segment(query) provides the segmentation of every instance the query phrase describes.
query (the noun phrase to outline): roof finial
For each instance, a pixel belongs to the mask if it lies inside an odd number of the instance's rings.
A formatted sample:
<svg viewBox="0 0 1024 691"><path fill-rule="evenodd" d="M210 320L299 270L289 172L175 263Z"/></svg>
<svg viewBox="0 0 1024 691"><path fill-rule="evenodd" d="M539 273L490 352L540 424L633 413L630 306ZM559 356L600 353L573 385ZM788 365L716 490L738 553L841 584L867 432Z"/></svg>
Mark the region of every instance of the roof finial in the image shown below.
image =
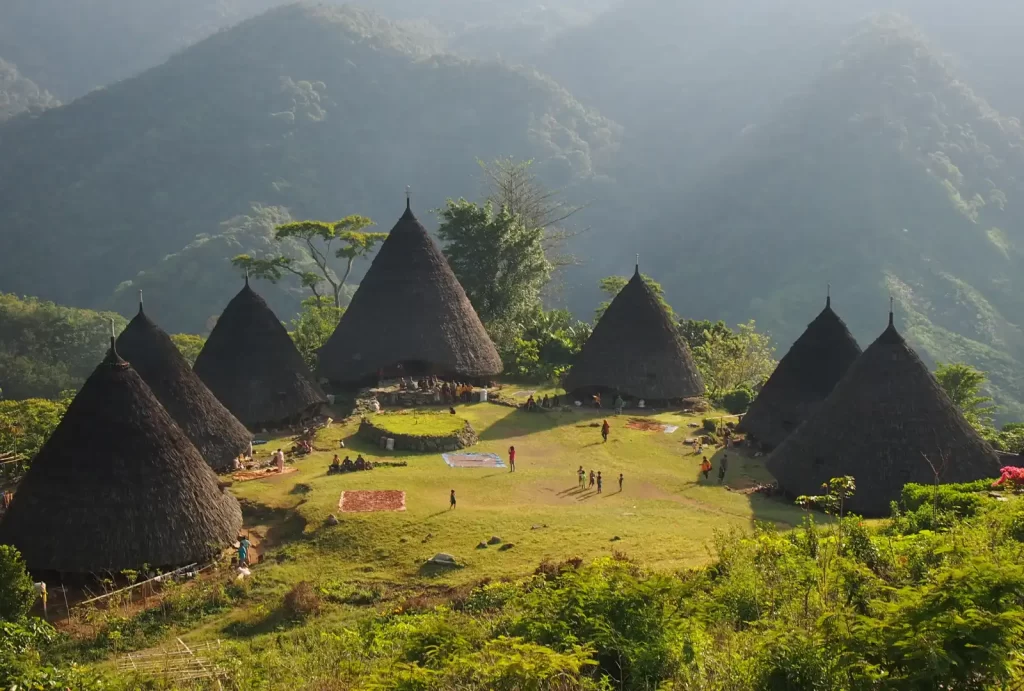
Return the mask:
<svg viewBox="0 0 1024 691"><path fill-rule="evenodd" d="M889 321L889 325L891 328L894 324L894 317L893 313L894 305L894 299L892 295L890 295L889 301L890 299Z"/></svg>
<svg viewBox="0 0 1024 691"><path fill-rule="evenodd" d="M407 185L406 190L407 210L411 210L411 186Z"/></svg>
<svg viewBox="0 0 1024 691"><path fill-rule="evenodd" d="M249 269L247 265L244 270L244 274L245 286L249 286Z"/></svg>
<svg viewBox="0 0 1024 691"><path fill-rule="evenodd" d="M827 290L826 307L830 307L830 293L831 285L829 282L827 285Z"/></svg>
<svg viewBox="0 0 1024 691"><path fill-rule="evenodd" d="M139 297L139 312L141 313L143 310L143 290L139 289L138 293Z"/></svg>
<svg viewBox="0 0 1024 691"><path fill-rule="evenodd" d="M639 274L639 253L636 254L635 272L638 276Z"/></svg>
<svg viewBox="0 0 1024 691"><path fill-rule="evenodd" d="M113 318L110 318L110 336L111 350L114 356L117 356L116 345L115 324Z"/></svg>

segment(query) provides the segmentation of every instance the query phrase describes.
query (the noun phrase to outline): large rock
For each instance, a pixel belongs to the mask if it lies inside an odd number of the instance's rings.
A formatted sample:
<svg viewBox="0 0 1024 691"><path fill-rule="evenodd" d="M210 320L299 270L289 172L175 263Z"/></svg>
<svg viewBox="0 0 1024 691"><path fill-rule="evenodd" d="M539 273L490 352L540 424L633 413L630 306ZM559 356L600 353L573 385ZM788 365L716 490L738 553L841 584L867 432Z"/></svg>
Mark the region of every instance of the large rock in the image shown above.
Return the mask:
<svg viewBox="0 0 1024 691"><path fill-rule="evenodd" d="M446 553L437 553L426 563L441 566L455 567L459 565L454 556Z"/></svg>

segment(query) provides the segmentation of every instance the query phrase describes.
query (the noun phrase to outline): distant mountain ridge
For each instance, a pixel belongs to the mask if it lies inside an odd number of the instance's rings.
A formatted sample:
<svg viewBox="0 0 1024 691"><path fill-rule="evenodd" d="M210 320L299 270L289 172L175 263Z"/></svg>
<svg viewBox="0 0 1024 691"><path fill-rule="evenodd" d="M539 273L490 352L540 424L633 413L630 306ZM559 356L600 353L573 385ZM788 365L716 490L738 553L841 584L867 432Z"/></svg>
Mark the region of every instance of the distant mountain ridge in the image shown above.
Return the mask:
<svg viewBox="0 0 1024 691"><path fill-rule="evenodd" d="M802 96L792 99L775 117L746 135L744 142L659 220L683 231L668 234L651 225L646 238L658 248L654 258L668 296L701 294L700 303L677 305L681 312L739 321L753 316L785 343L795 337L820 303L826 282L833 282L834 305L863 343L882 329L889 293L899 300L898 317L909 339L931 362L964 360L982 367L992 378L991 390L1009 417L1024 417L1024 284L1024 139L1019 120L1002 117L954 76L913 27L898 19L882 18L866 26L845 44L840 56ZM660 260L685 251L701 260L682 264Z"/></svg>
<svg viewBox="0 0 1024 691"><path fill-rule="evenodd" d="M222 222L249 212L253 204L285 209L293 217L337 218L350 213L367 214L386 227L400 213L406 184L412 185L416 209L438 208L447 196L476 196L480 183L477 160L509 155L536 160L537 170L554 186L600 179L616 150L618 126L584 107L550 79L528 69L432 54L414 32L365 10L303 4L277 8L197 44L161 66L33 118L0 128L0 226L5 227L5 251L0 258L0 284L4 289L72 304L129 308L135 297L110 303L118 286L186 247L200 234L216 234ZM173 330L199 330L210 314L179 314L183 321L161 325ZM223 256L207 270L232 272ZM171 280L159 288L174 296L181 288Z"/></svg>

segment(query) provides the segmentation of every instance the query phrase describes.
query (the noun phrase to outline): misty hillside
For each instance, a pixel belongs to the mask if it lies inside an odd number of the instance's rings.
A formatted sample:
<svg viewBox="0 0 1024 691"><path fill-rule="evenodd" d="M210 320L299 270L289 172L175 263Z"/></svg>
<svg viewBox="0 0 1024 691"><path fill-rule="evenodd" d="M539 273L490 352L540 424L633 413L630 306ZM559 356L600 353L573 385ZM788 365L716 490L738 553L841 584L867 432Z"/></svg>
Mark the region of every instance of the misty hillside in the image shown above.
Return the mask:
<svg viewBox="0 0 1024 691"><path fill-rule="evenodd" d="M785 343L796 337L822 300L826 283L832 281L836 306L862 341L872 338L884 327L888 293L895 294L909 337L934 361L968 360L989 372L1001 403L1014 406L1019 415L1024 381L1024 284L1024 138L1019 121L1000 116L949 71L947 64L902 20L884 18L865 26L845 44L839 58L799 97L794 98L768 123L745 134L743 143L646 231L652 260L669 296L701 295L685 307L700 316L738 321L753 315ZM658 260L681 256L695 256L695 261Z"/></svg>
<svg viewBox="0 0 1024 691"><path fill-rule="evenodd" d="M219 31L276 6L289 4L289 0L66 0L5 0L0 18L0 55L18 65L22 74L66 101L159 65L171 55ZM395 20L406 21L437 42L438 51L446 43L449 51L483 57L500 55L518 60L539 50L544 41L566 28L581 25L612 4L614 0L561 0L553 4L530 0L364 0L358 4ZM340 6L344 0L327 0L321 4Z"/></svg>
<svg viewBox="0 0 1024 691"><path fill-rule="evenodd" d="M0 123L14 116L29 110L39 110L59 105L58 101L47 91L28 79L20 75L15 65L0 59Z"/></svg>
<svg viewBox="0 0 1024 691"><path fill-rule="evenodd" d="M224 221L250 212L254 203L286 208L293 217L337 218L354 213L371 216L387 230L402 211L405 184L412 185L416 207L425 219L448 197L475 196L479 190L477 160L507 155L537 159L536 167L550 184L562 186L596 177L607 164L616 142L616 126L578 104L563 88L531 71L446 56L430 57L416 34L363 10L296 5L279 8L208 39L154 69L29 120L16 119L0 130L0 221L9 244L0 261L4 289L75 305L106 306L120 283L154 267L167 255L180 252L200 234L216 234ZM178 330L201 328L210 313L199 311L166 326ZM231 272L221 255L202 267L208 272ZM171 278L158 289L177 296L181 286ZM114 307L129 309L135 298Z"/></svg>

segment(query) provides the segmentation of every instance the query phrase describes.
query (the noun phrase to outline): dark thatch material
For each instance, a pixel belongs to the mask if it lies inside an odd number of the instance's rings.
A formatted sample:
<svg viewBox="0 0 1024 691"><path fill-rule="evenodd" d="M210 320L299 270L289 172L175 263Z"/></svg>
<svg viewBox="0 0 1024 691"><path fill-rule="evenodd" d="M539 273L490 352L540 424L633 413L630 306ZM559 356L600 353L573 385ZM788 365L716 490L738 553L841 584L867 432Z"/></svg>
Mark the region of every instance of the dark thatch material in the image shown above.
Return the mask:
<svg viewBox="0 0 1024 691"><path fill-rule="evenodd" d="M227 305L194 364L194 371L219 400L246 426L256 429L263 427L272 428L315 415L326 402L326 398L284 327L264 300L252 290L247 279L245 286Z"/></svg>
<svg viewBox="0 0 1024 691"><path fill-rule="evenodd" d="M826 306L801 335L782 359L743 418L738 430L749 434L760 443L770 448L776 447L799 426L828 395L862 351L845 324L833 311L827 297Z"/></svg>
<svg viewBox="0 0 1024 691"><path fill-rule="evenodd" d="M566 391L584 393L607 391L620 393L624 396L655 401L667 401L704 395L703 381L688 349L661 303L642 278L638 266L634 276L613 300L585 344L565 381Z"/></svg>
<svg viewBox="0 0 1024 691"><path fill-rule="evenodd" d="M139 312L131 321L117 339L118 351L144 380L160 402L193 443L207 462L215 471L229 471L236 457L250 448L251 434L223 405L210 391L194 372L167 334L147 317L140 302Z"/></svg>
<svg viewBox="0 0 1024 691"><path fill-rule="evenodd" d="M502 372L502 364L496 349L446 259L407 205L406 210L383 244L332 336L322 348L319 357L319 375L340 386L349 386L375 380L379 372L394 374L404 371L413 374L429 374L477 381Z"/></svg>
<svg viewBox="0 0 1024 691"><path fill-rule="evenodd" d="M854 475L858 490L845 506L851 511L869 516L888 515L890 502L898 499L905 483L935 483L933 464L941 482L964 482L999 476L999 456L968 423L927 368L894 327L891 313L889 326L857 360L818 409L768 457L768 468L784 491L792 495L819 495L822 483L839 476Z"/></svg>
<svg viewBox="0 0 1024 691"><path fill-rule="evenodd" d="M18 547L31 570L79 574L115 572L144 567L171 567L202 561L215 555L235 539L243 521L237 501L219 487L217 477L130 364L118 357L113 348L83 386L52 435L34 459L0 525L0 542Z"/></svg>

